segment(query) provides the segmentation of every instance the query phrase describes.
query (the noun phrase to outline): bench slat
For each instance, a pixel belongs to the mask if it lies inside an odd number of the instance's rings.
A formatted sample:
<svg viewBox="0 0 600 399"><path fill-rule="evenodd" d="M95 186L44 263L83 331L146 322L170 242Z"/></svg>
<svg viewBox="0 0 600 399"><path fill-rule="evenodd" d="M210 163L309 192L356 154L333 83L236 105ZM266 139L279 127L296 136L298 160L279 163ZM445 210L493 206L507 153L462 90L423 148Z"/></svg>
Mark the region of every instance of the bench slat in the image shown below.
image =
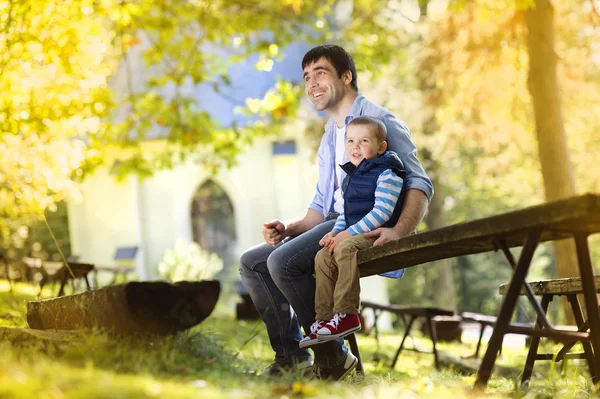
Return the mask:
<svg viewBox="0 0 600 399"><path fill-rule="evenodd" d="M600 194L588 194L580 196L534 206L503 214L458 224L409 236L378 246L359 251L358 260L362 277L368 276L438 260L496 250L495 240L505 240L509 248L522 246L527 235L533 230L542 230L540 242L571 237L574 232L589 233L600 230Z"/></svg>
<svg viewBox="0 0 600 399"><path fill-rule="evenodd" d="M486 325L490 326L494 326L496 324L497 318L493 316L485 315L477 313L465 312L461 313L461 315L462 320L464 321L469 322L475 322Z"/></svg>
<svg viewBox="0 0 600 399"><path fill-rule="evenodd" d="M548 294L561 295L576 294L583 293L583 291L580 277L573 277L571 278L566 278L536 281L532 282L528 282L534 293L538 295ZM499 292L501 295L505 295L508 289L508 284L504 284L499 287ZM595 284L600 291L600 276L594 276ZM519 295L525 295L525 290L523 287Z"/></svg>
<svg viewBox="0 0 600 399"><path fill-rule="evenodd" d="M426 317L427 316L450 316L454 315L454 311L431 307L424 307L408 306L389 304L379 304L366 301L361 301L361 308L370 308L376 310L387 311L399 315L410 315Z"/></svg>

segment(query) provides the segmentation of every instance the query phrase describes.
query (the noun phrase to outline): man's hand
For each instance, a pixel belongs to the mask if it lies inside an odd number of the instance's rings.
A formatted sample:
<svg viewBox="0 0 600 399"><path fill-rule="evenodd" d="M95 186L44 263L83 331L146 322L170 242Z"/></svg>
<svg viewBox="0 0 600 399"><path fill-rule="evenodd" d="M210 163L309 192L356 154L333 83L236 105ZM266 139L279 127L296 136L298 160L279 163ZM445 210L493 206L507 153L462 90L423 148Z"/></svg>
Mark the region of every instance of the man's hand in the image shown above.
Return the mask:
<svg viewBox="0 0 600 399"><path fill-rule="evenodd" d="M323 247L327 247L330 245L334 238L338 233L337 231L332 231L323 236L323 238L319 241L319 245L320 245Z"/></svg>
<svg viewBox="0 0 600 399"><path fill-rule="evenodd" d="M345 231L341 232L335 236L328 246L329 250L329 254L332 254L335 248L345 239L352 236L351 235L346 229Z"/></svg>
<svg viewBox="0 0 600 399"><path fill-rule="evenodd" d="M381 245L390 241L396 240L409 235L415 230L423 218L428 206L428 199L424 192L417 189L409 189L404 200L403 209L399 219L395 226L390 228L379 228L369 232L365 233L365 237L378 238L374 241L373 246Z"/></svg>
<svg viewBox="0 0 600 399"><path fill-rule="evenodd" d="M386 228L380 227L380 228L364 233L365 237L374 238L379 237L374 241L373 246L381 245L387 242L399 239L407 235L408 234L402 234L392 227L390 228Z"/></svg>
<svg viewBox="0 0 600 399"><path fill-rule="evenodd" d="M270 222L264 224L262 232L265 242L271 245L275 245L281 241L286 237L286 227L281 220L276 219Z"/></svg>

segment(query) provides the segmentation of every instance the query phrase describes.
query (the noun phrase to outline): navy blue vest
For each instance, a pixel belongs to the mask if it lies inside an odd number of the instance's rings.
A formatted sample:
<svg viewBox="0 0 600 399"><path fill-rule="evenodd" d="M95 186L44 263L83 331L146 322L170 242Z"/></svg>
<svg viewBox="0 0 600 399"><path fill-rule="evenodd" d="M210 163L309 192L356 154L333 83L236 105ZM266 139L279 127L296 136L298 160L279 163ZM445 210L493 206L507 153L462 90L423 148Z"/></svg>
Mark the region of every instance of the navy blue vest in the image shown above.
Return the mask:
<svg viewBox="0 0 600 399"><path fill-rule="evenodd" d="M395 152L387 151L377 158L370 160L365 159L356 167L349 162L340 167L348 174L343 182L342 187L344 202L344 210L346 225L346 229L359 221L373 209L375 202L375 192L377 185L377 181L381 173L386 169L390 169L404 180L406 174L403 164ZM393 213L391 217L382 227L392 227L397 223L402 207L405 189L404 184L400 196L397 202Z"/></svg>

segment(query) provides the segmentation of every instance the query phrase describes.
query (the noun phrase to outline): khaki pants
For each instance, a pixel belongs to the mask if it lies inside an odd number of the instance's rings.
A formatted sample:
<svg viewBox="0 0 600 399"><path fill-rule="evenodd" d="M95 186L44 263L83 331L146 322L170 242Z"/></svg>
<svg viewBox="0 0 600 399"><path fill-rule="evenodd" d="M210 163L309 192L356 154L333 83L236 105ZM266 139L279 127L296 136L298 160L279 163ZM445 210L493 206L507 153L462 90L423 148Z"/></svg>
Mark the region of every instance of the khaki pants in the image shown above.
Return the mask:
<svg viewBox="0 0 600 399"><path fill-rule="evenodd" d="M357 251L371 247L375 239L366 237L362 234L358 234L342 241L335 249L331 256L326 246L318 252L315 258L316 289L315 300L316 319L327 321L333 318L333 313L359 314L360 300L360 275L357 260Z"/></svg>

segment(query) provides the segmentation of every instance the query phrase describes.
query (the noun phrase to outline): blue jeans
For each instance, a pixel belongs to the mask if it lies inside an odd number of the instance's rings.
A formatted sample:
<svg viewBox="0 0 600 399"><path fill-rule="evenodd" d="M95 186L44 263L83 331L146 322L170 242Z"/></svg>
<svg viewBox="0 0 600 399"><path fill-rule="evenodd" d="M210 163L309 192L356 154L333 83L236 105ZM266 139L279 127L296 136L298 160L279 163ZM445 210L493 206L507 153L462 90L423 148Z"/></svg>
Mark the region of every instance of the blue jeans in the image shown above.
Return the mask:
<svg viewBox="0 0 600 399"><path fill-rule="evenodd" d="M241 278L265 324L276 360L285 363L291 363L312 359L308 349L300 349L298 345L303 336L300 329L300 325L308 332L315 319L315 293L314 260L316 253L322 248L319 244L320 239L334 227L335 219L328 219L305 233L274 246L264 243L249 249L242 254L240 261L240 272ZM315 364L323 368L329 368L340 364L345 358L348 350L344 344L342 339L314 346Z"/></svg>

